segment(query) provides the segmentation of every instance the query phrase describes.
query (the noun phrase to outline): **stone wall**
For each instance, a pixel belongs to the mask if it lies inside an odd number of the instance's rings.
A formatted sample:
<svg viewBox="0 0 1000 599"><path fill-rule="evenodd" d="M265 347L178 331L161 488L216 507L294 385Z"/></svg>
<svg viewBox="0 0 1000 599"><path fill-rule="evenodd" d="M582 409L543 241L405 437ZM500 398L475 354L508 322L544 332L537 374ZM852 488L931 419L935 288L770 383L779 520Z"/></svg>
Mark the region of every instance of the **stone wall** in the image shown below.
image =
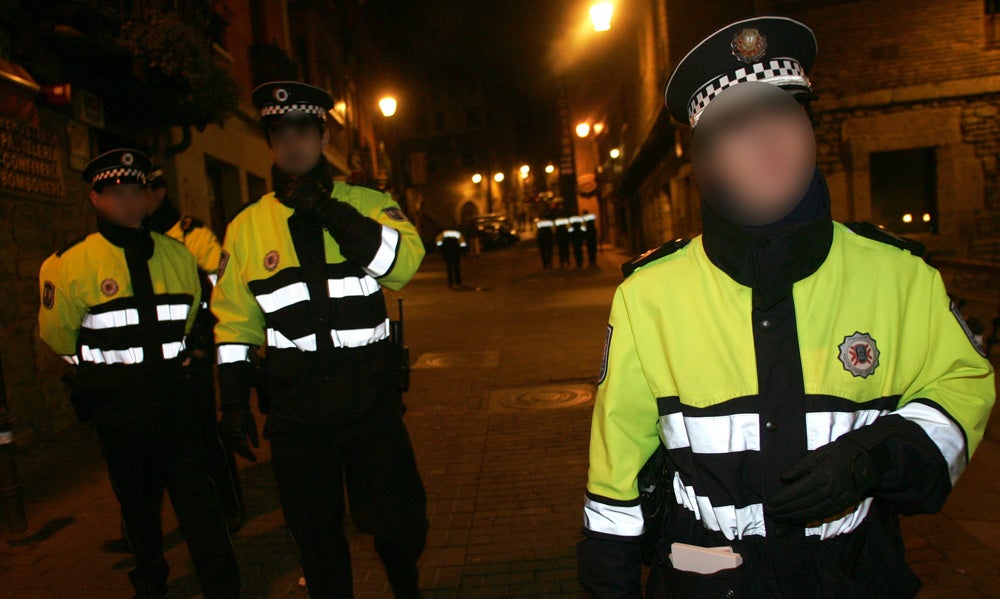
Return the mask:
<svg viewBox="0 0 1000 599"><path fill-rule="evenodd" d="M94 216L80 172L69 168L67 136L68 117L42 109L40 116L40 128L59 136L57 145L65 192L63 197L38 198L12 194L0 189L0 294L3 300L0 304L0 352L10 407L16 419L20 442L25 442L33 431L51 433L64 429L73 422L73 413L67 399L69 393L60 379L67 367L38 337L37 317L39 306L38 273L42 262L55 251L95 228Z"/></svg>

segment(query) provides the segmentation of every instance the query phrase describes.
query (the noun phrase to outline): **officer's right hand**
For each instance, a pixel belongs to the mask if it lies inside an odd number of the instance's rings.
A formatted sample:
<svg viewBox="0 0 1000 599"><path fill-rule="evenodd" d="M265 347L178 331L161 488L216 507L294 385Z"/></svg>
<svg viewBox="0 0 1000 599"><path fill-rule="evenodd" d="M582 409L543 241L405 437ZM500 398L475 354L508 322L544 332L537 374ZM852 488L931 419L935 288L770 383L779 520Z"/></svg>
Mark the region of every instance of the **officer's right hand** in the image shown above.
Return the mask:
<svg viewBox="0 0 1000 599"><path fill-rule="evenodd" d="M259 441L255 419L249 410L223 412L219 425L220 434L226 446L233 452L252 462L256 462L256 457L250 446L255 449L259 447Z"/></svg>

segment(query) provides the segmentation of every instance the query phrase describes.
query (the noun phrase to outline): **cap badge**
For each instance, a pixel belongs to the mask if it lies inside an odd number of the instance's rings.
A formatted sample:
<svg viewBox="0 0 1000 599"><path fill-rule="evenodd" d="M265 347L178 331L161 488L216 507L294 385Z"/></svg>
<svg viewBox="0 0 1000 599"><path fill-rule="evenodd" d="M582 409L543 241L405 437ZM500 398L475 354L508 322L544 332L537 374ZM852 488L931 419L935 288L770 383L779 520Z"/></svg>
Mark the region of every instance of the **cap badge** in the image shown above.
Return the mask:
<svg viewBox="0 0 1000 599"><path fill-rule="evenodd" d="M121 160L122 164L126 166L131 166L134 162L134 157L132 153L127 152L121 155Z"/></svg>
<svg viewBox="0 0 1000 599"><path fill-rule="evenodd" d="M746 63L752 63L764 56L767 48L767 40L765 35L755 28L744 28L735 34L731 42L731 46L732 54L740 61Z"/></svg>
<svg viewBox="0 0 1000 599"><path fill-rule="evenodd" d="M289 97L289 93L286 89L282 88L276 88L273 93L275 99L279 102L283 102L287 101Z"/></svg>
<svg viewBox="0 0 1000 599"><path fill-rule="evenodd" d="M839 357L845 369L856 377L866 378L874 373L879 364L880 353L873 338L867 333L856 332L846 337L839 347Z"/></svg>

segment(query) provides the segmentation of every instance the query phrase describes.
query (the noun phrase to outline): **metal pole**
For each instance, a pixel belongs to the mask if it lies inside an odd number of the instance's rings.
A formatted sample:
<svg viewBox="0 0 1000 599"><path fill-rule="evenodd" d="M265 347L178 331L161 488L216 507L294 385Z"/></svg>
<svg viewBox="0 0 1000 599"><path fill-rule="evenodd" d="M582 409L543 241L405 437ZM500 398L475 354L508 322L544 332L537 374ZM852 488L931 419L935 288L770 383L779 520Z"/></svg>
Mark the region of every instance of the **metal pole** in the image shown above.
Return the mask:
<svg viewBox="0 0 1000 599"><path fill-rule="evenodd" d="M16 448L13 430L14 419L8 408L6 390L3 373L2 364L0 362L0 527L9 541L19 540L29 535L27 519L20 485L18 480L15 457Z"/></svg>

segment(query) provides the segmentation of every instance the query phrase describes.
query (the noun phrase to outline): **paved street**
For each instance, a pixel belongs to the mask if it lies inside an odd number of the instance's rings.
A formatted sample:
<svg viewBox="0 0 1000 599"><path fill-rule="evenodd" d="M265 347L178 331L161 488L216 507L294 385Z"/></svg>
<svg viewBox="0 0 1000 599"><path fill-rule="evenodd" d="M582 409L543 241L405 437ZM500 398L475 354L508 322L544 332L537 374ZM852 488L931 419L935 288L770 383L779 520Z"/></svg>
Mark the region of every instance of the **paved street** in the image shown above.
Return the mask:
<svg viewBox="0 0 1000 599"><path fill-rule="evenodd" d="M514 248L463 260L466 290L448 290L439 256L429 256L417 277L404 291L407 337L415 364L407 420L430 498L430 542L422 562L422 581L428 597L577 597L574 550L579 535L592 391L600 360L608 308L624 256L610 249L601 255L599 269L542 272L531 241ZM118 533L116 506L93 436L81 426L52 439L38 439L19 459L31 525L48 538L30 547L0 547L0 586L5 597L130 597L128 558L100 553L97 545ZM910 560L927 585L922 597L1000 597L1000 476L1000 421L994 416L994 428L941 515L908 519L905 524ZM250 522L233 538L245 580L246 597L305 597L291 541L283 526L265 446L257 464L245 464L242 472L249 502ZM352 534L357 596L390 597L369 537ZM187 554L169 510L165 510L172 599L199 595ZM394 315L396 293L387 297Z"/></svg>

